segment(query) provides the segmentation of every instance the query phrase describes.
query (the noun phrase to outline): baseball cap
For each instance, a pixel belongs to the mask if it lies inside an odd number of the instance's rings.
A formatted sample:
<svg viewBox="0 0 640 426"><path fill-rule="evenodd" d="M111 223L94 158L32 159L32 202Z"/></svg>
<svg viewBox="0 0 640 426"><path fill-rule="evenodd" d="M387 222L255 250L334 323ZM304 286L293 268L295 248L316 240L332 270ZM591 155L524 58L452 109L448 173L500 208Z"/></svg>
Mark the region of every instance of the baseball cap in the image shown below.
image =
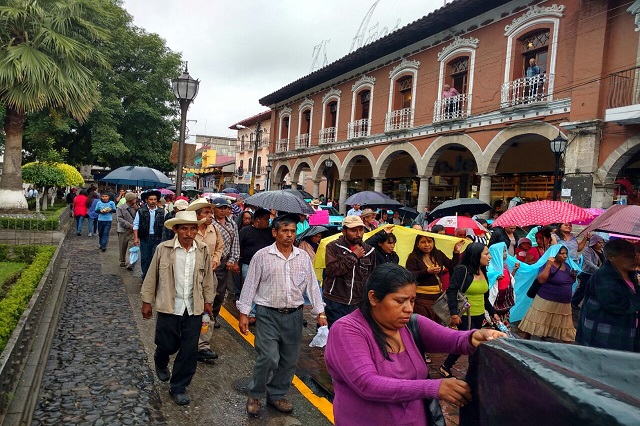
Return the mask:
<svg viewBox="0 0 640 426"><path fill-rule="evenodd" d="M211 203L214 207L230 206L231 202L227 199L222 197L219 197L212 200Z"/></svg>
<svg viewBox="0 0 640 426"><path fill-rule="evenodd" d="M362 220L359 216L347 216L343 221L342 226L343 224L343 227L351 228L360 227L364 227L364 224Z"/></svg>

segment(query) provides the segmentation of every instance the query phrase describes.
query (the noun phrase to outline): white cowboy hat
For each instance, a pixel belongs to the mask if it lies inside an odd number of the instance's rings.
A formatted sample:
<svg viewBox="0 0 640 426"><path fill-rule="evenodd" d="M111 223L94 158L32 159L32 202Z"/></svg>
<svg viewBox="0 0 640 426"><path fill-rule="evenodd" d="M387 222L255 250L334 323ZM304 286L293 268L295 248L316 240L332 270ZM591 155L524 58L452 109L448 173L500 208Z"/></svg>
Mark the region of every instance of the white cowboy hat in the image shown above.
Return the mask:
<svg viewBox="0 0 640 426"><path fill-rule="evenodd" d="M185 209L188 211L196 211L205 207L213 207L211 203L205 198L199 198L195 200Z"/></svg>
<svg viewBox="0 0 640 426"><path fill-rule="evenodd" d="M169 229L173 229L174 226L184 224L193 224L198 225L204 223L205 219L198 220L195 211L178 211L175 217L168 220L164 222L164 226Z"/></svg>

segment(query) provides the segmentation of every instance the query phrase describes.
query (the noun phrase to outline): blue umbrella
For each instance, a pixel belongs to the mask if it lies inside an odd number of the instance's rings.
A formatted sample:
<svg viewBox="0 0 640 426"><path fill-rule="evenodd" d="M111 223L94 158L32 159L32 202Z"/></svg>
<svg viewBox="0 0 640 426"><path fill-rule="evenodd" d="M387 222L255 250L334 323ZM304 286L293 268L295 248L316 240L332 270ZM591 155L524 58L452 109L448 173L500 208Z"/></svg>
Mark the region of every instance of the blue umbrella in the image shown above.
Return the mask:
<svg viewBox="0 0 640 426"><path fill-rule="evenodd" d="M102 181L112 183L119 185L128 185L153 188L166 188L174 183L165 175L161 172L153 168L138 166L123 166L111 172L102 179Z"/></svg>

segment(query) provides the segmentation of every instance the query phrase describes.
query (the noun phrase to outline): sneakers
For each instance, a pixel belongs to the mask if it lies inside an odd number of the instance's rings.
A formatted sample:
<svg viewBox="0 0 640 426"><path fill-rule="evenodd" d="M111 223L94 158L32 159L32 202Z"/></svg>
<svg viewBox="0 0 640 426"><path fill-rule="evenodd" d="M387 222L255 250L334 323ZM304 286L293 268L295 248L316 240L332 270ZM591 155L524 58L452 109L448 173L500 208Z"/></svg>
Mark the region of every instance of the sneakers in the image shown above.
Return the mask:
<svg viewBox="0 0 640 426"><path fill-rule="evenodd" d="M274 408L278 411L284 413L291 413L294 409L293 405L290 401L285 398L274 401L271 400L267 398L267 404L272 407Z"/></svg>
<svg viewBox="0 0 640 426"><path fill-rule="evenodd" d="M254 417L258 415L261 409L262 405L260 399L256 398L249 397L247 400L246 407L247 414Z"/></svg>

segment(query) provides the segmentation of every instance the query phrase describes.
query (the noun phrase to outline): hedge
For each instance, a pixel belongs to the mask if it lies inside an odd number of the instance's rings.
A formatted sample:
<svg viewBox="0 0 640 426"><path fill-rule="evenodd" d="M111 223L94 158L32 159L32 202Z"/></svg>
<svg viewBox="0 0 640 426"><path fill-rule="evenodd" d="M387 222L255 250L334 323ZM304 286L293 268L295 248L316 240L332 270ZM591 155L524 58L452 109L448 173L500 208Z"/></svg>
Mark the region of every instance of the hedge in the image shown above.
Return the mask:
<svg viewBox="0 0 640 426"><path fill-rule="evenodd" d="M0 301L0 352L3 351L13 331L31 298L51 260L56 248L51 246L25 246L35 248L36 253L30 265L24 269L20 277L12 287L8 291L5 298ZM19 245L13 248L14 253Z"/></svg>
<svg viewBox="0 0 640 426"><path fill-rule="evenodd" d="M67 208L65 207L60 207L50 213L45 211L46 219L28 218L0 217L0 229L19 230L34 230L45 231L58 230L60 214Z"/></svg>
<svg viewBox="0 0 640 426"><path fill-rule="evenodd" d="M30 245L16 245L12 246L0 244L0 262L13 262L26 263L31 264L38 253L38 246Z"/></svg>

